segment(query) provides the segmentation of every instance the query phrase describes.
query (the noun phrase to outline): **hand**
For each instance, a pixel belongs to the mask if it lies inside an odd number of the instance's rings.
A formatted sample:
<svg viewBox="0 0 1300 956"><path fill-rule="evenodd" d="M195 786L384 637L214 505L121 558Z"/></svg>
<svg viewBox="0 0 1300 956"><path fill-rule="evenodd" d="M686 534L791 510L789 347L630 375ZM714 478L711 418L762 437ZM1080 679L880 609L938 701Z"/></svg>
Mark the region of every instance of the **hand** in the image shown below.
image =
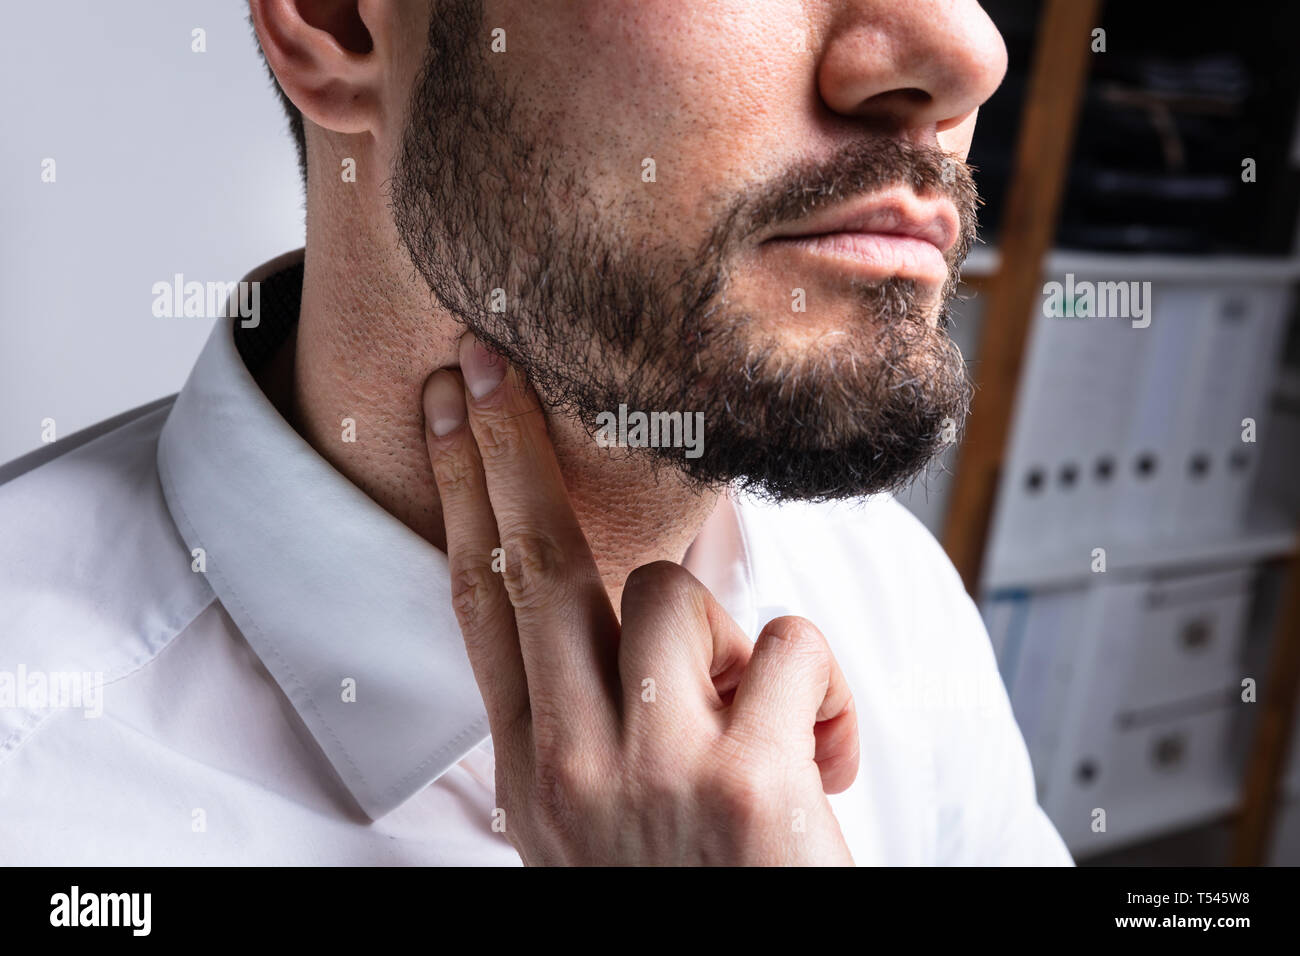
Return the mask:
<svg viewBox="0 0 1300 956"><path fill-rule="evenodd" d="M497 801L505 814L505 833L526 864L848 864L853 861L825 794L846 790L858 772L858 733L851 693L821 633L807 620L789 616L770 622L753 645L703 585L681 566L663 561L638 568L627 578L617 618L566 491L536 396L520 375L468 335L461 342L461 372L440 369L425 385L426 440L444 514L454 606L488 715L495 748ZM505 557L501 574L490 567L497 547Z"/></svg>

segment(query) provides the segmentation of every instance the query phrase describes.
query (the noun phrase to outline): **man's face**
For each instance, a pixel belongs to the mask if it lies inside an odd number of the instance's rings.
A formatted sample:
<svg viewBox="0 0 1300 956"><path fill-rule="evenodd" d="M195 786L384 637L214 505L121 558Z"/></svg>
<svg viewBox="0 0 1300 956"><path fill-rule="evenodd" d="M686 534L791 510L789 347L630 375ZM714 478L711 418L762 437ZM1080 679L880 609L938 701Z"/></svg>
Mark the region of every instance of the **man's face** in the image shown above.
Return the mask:
<svg viewBox="0 0 1300 956"><path fill-rule="evenodd" d="M538 0L439 0L433 4L429 48L393 181L393 210L399 233L438 302L527 373L544 401L594 428L601 411L704 412L704 454L688 459L681 448L648 449L646 454L709 486L733 481L779 498L845 497L894 489L914 475L962 422L971 392L963 361L945 331L945 305L974 232L975 191L964 160L976 107L1000 80L1006 59L1000 39L974 2L807 2L803 0Z"/></svg>

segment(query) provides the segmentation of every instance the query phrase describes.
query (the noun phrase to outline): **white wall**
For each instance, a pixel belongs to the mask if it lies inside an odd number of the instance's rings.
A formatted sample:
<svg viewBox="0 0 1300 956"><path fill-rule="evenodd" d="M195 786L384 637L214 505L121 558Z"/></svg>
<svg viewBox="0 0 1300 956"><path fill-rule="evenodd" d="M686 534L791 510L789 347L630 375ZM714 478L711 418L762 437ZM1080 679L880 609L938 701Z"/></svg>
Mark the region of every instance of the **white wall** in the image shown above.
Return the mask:
<svg viewBox="0 0 1300 956"><path fill-rule="evenodd" d="M151 286L178 273L200 281L235 281L257 264L303 242L303 202L293 147L279 103L257 53L242 0L43 0L5 5L4 54L0 58L0 103L4 126L0 151L0 463L41 445L41 419L54 417L60 438L103 418L179 389L213 320L153 318ZM191 53L191 30L206 29L207 52ZM56 160L56 183L41 182L42 160Z"/></svg>

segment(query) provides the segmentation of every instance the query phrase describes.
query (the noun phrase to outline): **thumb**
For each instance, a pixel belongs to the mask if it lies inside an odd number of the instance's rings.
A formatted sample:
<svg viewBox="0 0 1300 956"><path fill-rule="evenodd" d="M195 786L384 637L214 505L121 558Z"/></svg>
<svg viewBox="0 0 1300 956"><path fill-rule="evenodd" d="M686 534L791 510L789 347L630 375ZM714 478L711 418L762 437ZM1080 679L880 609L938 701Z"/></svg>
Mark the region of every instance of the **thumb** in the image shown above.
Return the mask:
<svg viewBox="0 0 1300 956"><path fill-rule="evenodd" d="M823 635L812 623L801 617L785 616L770 621L760 634L735 694L732 721L752 739L775 739L782 747L810 749L820 773L825 793L838 793L850 787L857 775L860 754L857 719L851 691Z"/></svg>

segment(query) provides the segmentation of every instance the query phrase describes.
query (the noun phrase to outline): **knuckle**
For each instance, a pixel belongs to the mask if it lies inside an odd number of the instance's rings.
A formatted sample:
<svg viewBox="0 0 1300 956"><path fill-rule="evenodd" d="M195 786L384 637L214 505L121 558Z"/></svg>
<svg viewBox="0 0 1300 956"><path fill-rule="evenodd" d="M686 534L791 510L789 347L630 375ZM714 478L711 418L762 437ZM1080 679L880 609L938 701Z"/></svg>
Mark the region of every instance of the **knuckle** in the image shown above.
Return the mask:
<svg viewBox="0 0 1300 956"><path fill-rule="evenodd" d="M487 463L497 463L520 456L525 441L524 420L522 416L503 414L486 415L482 420L482 428L475 435L481 458Z"/></svg>
<svg viewBox="0 0 1300 956"><path fill-rule="evenodd" d="M772 793L776 792L767 774L752 766L734 767L723 768L708 778L701 787L700 801L715 815L731 826L745 828L759 823L767 814L767 803Z"/></svg>
<svg viewBox="0 0 1300 956"><path fill-rule="evenodd" d="M512 603L515 607L532 608L546 605L563 596L566 570L571 562L570 549L552 535L534 528L510 530L504 537L503 546L505 561L502 577Z"/></svg>
<svg viewBox="0 0 1300 956"><path fill-rule="evenodd" d="M564 755L552 754L543 759L539 753L534 776L533 795L534 808L539 815L553 824L579 819L582 815L582 807L588 803L589 790L587 770L581 758L572 754Z"/></svg>
<svg viewBox="0 0 1300 956"><path fill-rule="evenodd" d="M464 455L451 451L431 457L431 462L433 473L441 496L445 498L463 496L473 488L474 467L471 461Z"/></svg>
<svg viewBox="0 0 1300 956"><path fill-rule="evenodd" d="M450 570L450 584L453 609L464 630L471 630L480 625L492 608L492 591L495 586L495 573L486 564L456 559Z"/></svg>
<svg viewBox="0 0 1300 956"><path fill-rule="evenodd" d="M810 651L822 648L825 644L824 638L818 628L808 619L792 615L772 619L764 628L760 638L766 637L787 647L791 650L805 649Z"/></svg>

